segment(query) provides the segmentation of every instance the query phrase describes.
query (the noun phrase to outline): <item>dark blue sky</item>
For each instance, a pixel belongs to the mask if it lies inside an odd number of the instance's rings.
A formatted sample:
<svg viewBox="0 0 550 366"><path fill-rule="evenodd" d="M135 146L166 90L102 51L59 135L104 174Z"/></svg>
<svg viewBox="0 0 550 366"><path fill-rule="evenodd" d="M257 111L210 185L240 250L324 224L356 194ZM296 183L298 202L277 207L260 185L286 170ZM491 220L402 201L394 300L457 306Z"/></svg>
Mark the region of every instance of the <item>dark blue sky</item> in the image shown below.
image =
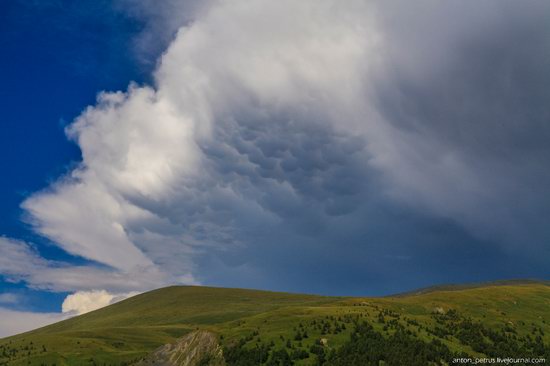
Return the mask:
<svg viewBox="0 0 550 366"><path fill-rule="evenodd" d="M20 236L26 231L20 220L19 204L26 195L44 187L61 174L65 173L72 162L80 160L80 150L66 139L64 129L86 106L94 103L98 91L124 89L130 80L143 81L150 70L144 69L144 65L136 63L131 42L141 28L139 23L112 9L109 1L87 1L79 3L72 1L8 1L0 3L0 44L3 56L0 67L1 76L2 130L0 145L0 160L3 176L11 179L2 179L0 193L2 219L0 229L3 234L9 236Z"/></svg>
<svg viewBox="0 0 550 366"><path fill-rule="evenodd" d="M442 4L418 8L374 2L376 9L342 3L339 13L288 1L243 6L188 0L8 1L0 2L0 172L0 293L15 294L18 299L0 306L21 311L58 312L65 296L99 289L122 295L178 282L341 295L382 295L435 284L518 278L549 278L550 200L550 124L549 119L550 47L547 5L517 6L510 2L489 2L484 6ZM100 91L123 91L96 101ZM92 106L76 124L72 124L87 106ZM71 142L64 132L71 126Z"/></svg>

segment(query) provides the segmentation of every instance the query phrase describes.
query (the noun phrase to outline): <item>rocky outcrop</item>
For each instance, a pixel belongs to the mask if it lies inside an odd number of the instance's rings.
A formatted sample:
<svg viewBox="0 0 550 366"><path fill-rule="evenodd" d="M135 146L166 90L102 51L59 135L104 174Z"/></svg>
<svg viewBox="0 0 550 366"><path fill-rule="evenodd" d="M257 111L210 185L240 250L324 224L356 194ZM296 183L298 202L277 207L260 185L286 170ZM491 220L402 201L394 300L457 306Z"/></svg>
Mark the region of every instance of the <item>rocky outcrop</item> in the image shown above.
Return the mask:
<svg viewBox="0 0 550 366"><path fill-rule="evenodd" d="M217 336L214 333L203 330L198 330L190 333L181 338L174 343L161 346L146 357L135 364L135 366L225 366L222 349L218 342Z"/></svg>

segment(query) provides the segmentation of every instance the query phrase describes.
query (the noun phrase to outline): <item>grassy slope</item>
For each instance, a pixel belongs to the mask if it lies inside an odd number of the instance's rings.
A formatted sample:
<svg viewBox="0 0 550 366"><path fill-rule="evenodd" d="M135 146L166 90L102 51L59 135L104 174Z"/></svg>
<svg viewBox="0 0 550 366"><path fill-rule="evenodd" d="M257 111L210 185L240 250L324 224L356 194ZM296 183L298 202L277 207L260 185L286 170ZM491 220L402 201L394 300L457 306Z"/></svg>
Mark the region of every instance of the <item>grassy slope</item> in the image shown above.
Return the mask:
<svg viewBox="0 0 550 366"><path fill-rule="evenodd" d="M93 364L92 359L98 364L114 364L139 358L160 345L170 342L196 328L211 330L223 336L223 342L227 344L258 332L254 339L261 338L262 342L272 341L281 346L289 339L297 344L294 340L295 330L299 323L307 324L329 317L357 316L371 320L376 327L383 328L375 322L381 309L391 310L428 327L433 325L431 314L435 308L454 309L495 329L512 323L520 334L528 334L534 326L544 329L545 342L550 342L550 287L545 284L529 283L468 288L466 289L430 291L415 295L379 298L344 298L289 294L249 290L195 287L169 287L142 294L114 305L31 332L0 340L0 364L2 364L2 347L19 350L8 364L12 365ZM322 335L319 329L307 326L309 337L301 341L306 347L319 337L327 338L329 346L334 347L344 342L349 336L350 327L338 334ZM452 339L445 341L452 350L463 350L475 355L476 353ZM418 330L418 337L429 339L433 337L424 331ZM305 359L302 364L308 364L312 360Z"/></svg>

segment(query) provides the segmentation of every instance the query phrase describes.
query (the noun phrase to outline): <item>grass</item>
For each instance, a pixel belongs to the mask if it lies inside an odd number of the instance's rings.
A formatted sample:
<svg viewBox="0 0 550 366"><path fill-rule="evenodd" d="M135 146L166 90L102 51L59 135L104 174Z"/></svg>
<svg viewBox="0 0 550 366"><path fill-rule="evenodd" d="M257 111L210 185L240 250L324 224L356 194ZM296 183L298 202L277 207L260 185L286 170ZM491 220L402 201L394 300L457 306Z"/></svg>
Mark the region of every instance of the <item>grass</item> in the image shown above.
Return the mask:
<svg viewBox="0 0 550 366"><path fill-rule="evenodd" d="M381 311L401 314L399 321L414 320L420 327L407 325L426 341L434 337L421 328L434 327L432 313L437 309L453 309L492 328L499 329L511 323L519 334L530 334L534 328L543 330L545 343L550 340L550 287L545 283L529 282L480 286L468 288L447 288L382 298L329 297L236 289L180 286L164 288L142 294L99 310L26 333L0 340L0 364L19 365L94 365L123 364L140 358L161 345L171 342L196 328L210 330L221 336L222 343L229 344L245 337L251 345L258 341L275 343L276 347L284 347L288 342L308 348L316 339L325 338L329 347L336 348L348 339L351 328L325 334L314 323L353 317L370 321L381 332L384 325L376 321ZM454 351L474 352L453 339L443 341ZM301 340L294 339L301 329L307 329L308 337ZM312 359L304 359L300 364L312 364Z"/></svg>

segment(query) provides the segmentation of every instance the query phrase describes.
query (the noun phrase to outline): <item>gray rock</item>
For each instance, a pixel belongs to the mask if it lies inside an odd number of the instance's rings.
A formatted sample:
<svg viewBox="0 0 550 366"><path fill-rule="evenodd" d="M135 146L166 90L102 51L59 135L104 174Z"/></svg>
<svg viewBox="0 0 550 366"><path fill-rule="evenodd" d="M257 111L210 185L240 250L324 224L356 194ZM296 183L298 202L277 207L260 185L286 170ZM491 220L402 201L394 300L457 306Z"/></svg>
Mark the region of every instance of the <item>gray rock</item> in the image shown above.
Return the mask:
<svg viewBox="0 0 550 366"><path fill-rule="evenodd" d="M225 366L222 349L218 342L218 338L214 333L203 330L198 330L190 333L179 339L174 343L161 346L143 359L133 365L137 366Z"/></svg>

